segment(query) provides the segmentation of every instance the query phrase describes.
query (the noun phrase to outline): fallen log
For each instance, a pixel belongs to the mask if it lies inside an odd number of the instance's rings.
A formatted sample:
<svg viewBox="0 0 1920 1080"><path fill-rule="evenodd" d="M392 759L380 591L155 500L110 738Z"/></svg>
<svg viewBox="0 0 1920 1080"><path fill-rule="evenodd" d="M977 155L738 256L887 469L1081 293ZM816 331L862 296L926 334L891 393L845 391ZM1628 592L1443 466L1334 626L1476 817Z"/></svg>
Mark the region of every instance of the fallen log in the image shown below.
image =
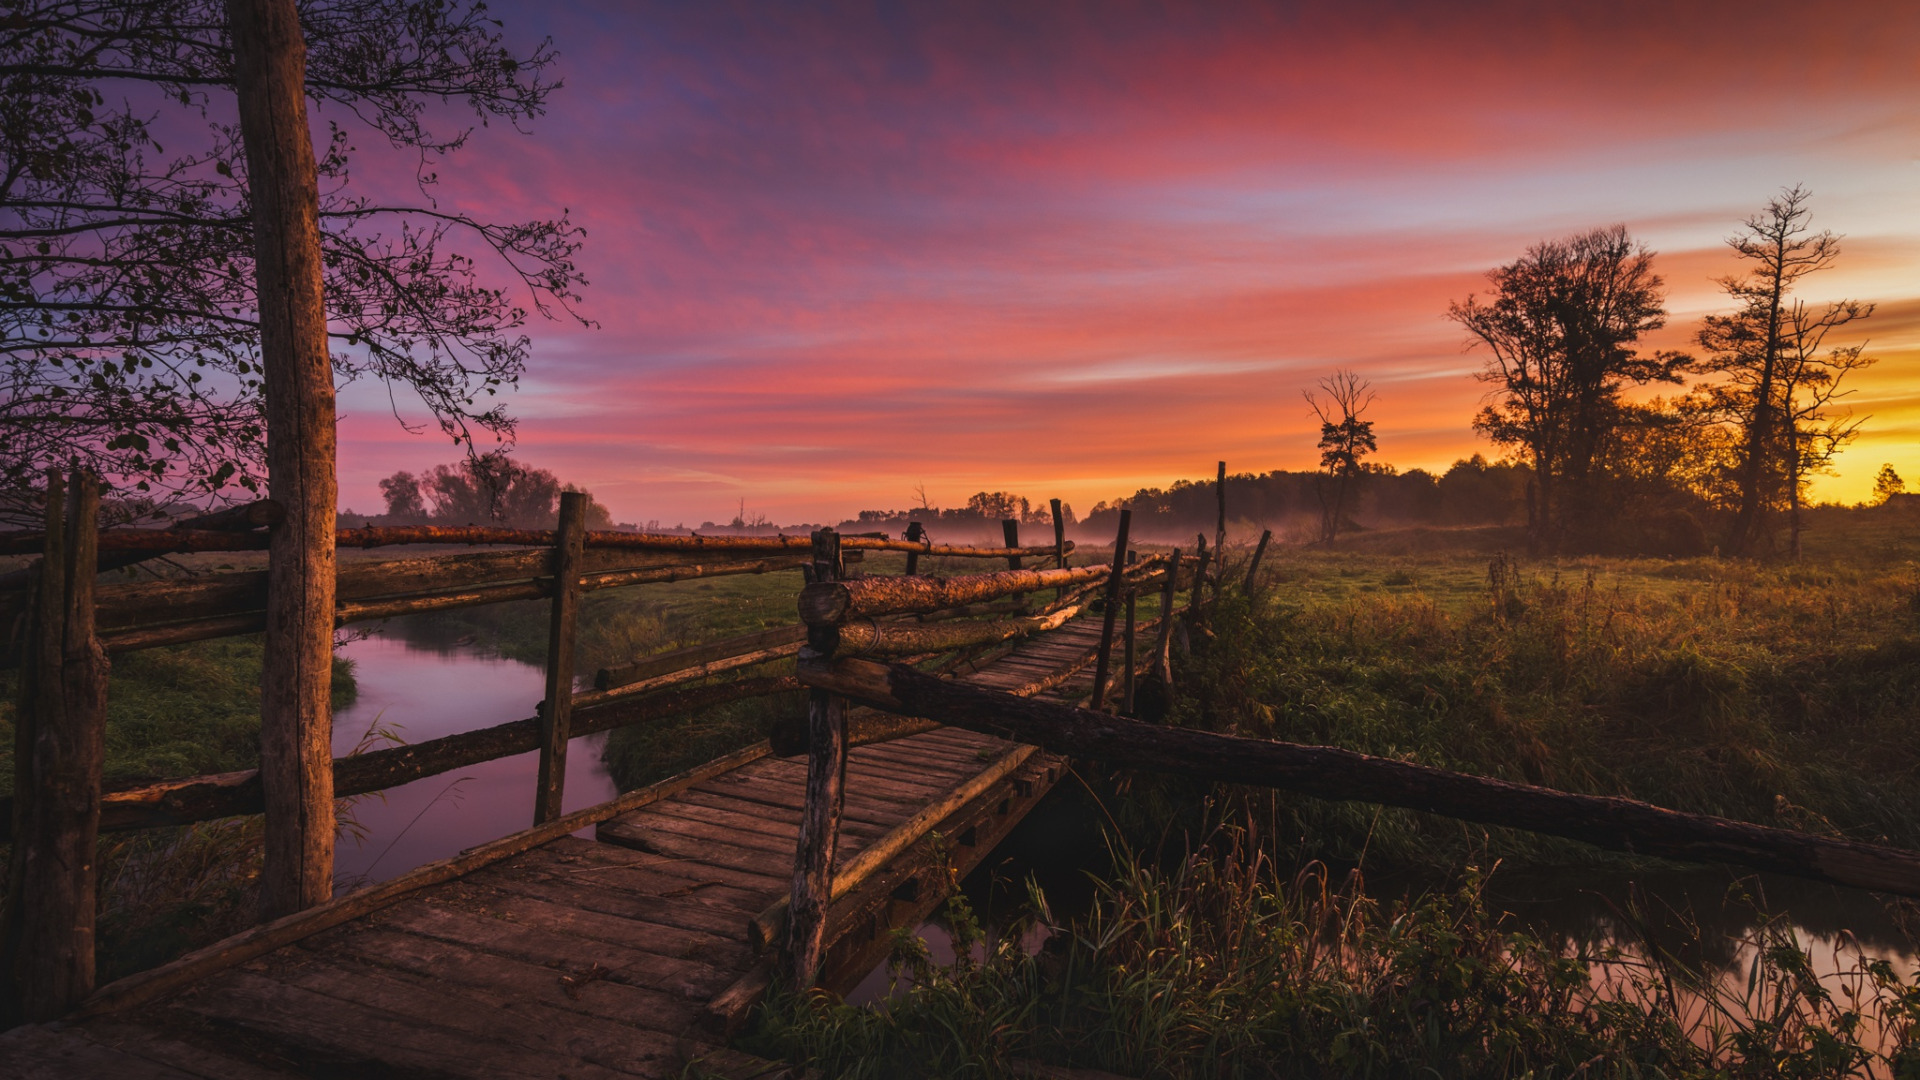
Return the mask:
<svg viewBox="0 0 1920 1080"><path fill-rule="evenodd" d="M342 797L384 790L425 777L539 749L539 719L529 718L436 739L334 759L335 795ZM100 831L125 831L178 825L263 812L263 797L256 769L138 784L103 793ZM801 686L793 676L772 676L630 698L575 710L570 733L576 737L693 712L734 701L798 690ZM0 798L0 842L9 839L12 797Z"/></svg>
<svg viewBox="0 0 1920 1080"><path fill-rule="evenodd" d="M912 622L884 622L862 618L840 626L840 644L835 655L854 656L902 656L947 652L952 650L1007 641L1054 629L1081 613L1082 606L1070 606L1048 614L1014 618L938 622L927 624Z"/></svg>
<svg viewBox="0 0 1920 1080"><path fill-rule="evenodd" d="M1279 788L1325 799L1363 801L1579 840L1609 850L1688 861L1729 863L1828 883L1920 897L1920 853L1673 810L1626 798L1572 794L1333 748L1251 739L1149 724L941 680L906 666L845 659L800 665L800 681L871 706L1036 745L1050 751L1219 782Z"/></svg>

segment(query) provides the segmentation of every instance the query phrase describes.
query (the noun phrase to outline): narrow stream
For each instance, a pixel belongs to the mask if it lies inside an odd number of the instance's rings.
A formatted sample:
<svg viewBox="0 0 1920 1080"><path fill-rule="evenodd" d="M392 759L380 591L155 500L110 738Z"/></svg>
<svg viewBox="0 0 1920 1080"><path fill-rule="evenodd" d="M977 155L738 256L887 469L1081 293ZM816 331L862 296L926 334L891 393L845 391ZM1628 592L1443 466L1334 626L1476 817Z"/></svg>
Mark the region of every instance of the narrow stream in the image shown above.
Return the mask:
<svg viewBox="0 0 1920 1080"><path fill-rule="evenodd" d="M373 636L345 644L338 653L354 661L358 694L354 705L334 715L334 755L394 745L384 731L409 744L533 716L543 693L543 674L540 668L459 645L449 649L418 646L394 637ZM531 826L538 753L530 752L484 763L354 799L345 812L336 854L336 876L343 887L382 880ZM568 812L611 799L617 792L599 756L604 734L574 739L568 755L564 805Z"/></svg>

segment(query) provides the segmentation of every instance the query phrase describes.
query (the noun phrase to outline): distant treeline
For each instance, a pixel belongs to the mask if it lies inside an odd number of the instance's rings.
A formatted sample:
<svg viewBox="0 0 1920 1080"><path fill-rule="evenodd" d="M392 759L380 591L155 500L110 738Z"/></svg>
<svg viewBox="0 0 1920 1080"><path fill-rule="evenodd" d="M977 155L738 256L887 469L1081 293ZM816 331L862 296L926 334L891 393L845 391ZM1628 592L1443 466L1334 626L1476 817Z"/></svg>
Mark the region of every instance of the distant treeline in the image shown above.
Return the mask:
<svg viewBox="0 0 1920 1080"><path fill-rule="evenodd" d="M1418 468L1400 472L1390 465L1372 463L1362 469L1341 531L1416 525L1455 526L1508 525L1525 521L1528 468L1507 462L1490 463L1478 454L1455 463L1440 476ZM1305 540L1317 535L1325 473L1279 470L1270 472L1230 474L1226 483L1229 530L1234 536L1269 528L1284 539ZM1144 488L1123 499L1095 504L1077 531L1090 539L1113 535L1121 508L1133 510L1131 533L1142 540L1178 542L1203 532L1211 539L1218 517L1218 490L1214 479L1197 481L1181 480L1166 488Z"/></svg>

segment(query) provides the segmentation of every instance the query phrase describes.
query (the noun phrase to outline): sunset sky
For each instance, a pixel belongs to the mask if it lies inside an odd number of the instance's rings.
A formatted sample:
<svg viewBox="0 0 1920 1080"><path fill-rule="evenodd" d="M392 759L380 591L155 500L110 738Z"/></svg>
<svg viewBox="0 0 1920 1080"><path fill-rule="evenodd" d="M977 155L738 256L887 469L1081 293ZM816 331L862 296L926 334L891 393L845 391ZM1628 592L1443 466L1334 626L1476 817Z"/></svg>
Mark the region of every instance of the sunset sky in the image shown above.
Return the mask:
<svg viewBox="0 0 1920 1080"><path fill-rule="evenodd" d="M1435 470L1486 447L1468 427L1486 389L1445 310L1533 241L1621 221L1658 251L1673 319L1654 346L1687 346L1702 314L1728 307L1712 278L1735 270L1722 241L1786 184L1811 187L1816 226L1845 234L1841 266L1806 283L1806 299L1853 297L1881 305L1860 332L1879 359L1849 403L1872 419L1818 496L1858 500L1883 461L1920 482L1920 3L1175 5L1171 4L497 3L515 40L555 39L565 86L529 133L490 129L446 169L449 201L498 220L571 212L588 229L586 313L599 329L536 322L537 356L513 404L521 422L518 456L590 487L624 522L729 520L740 502L779 521L818 521L913 502L916 484L939 506L989 488L1089 505L1229 463L1237 472L1313 466L1315 436L1299 392L1339 366L1374 380L1381 459ZM375 510L380 475L454 459L444 441L403 432L376 387L342 392L342 504Z"/></svg>

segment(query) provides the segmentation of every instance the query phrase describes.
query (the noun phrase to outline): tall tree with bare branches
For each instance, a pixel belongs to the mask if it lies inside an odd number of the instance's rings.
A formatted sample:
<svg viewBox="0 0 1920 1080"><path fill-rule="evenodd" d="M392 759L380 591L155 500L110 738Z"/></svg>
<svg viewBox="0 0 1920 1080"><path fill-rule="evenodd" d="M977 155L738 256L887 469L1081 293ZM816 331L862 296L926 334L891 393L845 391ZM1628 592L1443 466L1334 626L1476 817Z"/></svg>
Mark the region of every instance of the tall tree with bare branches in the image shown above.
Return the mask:
<svg viewBox="0 0 1920 1080"><path fill-rule="evenodd" d="M1732 314L1709 316L1697 339L1708 355L1699 368L1725 377L1714 391L1741 431L1740 456L1734 468L1739 499L1725 545L1730 554L1752 554L1766 537L1768 513L1784 510L1789 514L1793 552L1798 553L1802 488L1808 473L1821 467L1858 429L1850 417L1831 409L1845 374L1873 363L1860 346L1823 350L1832 332L1871 315L1875 305L1845 299L1812 306L1792 296L1801 279L1835 264L1840 253L1839 237L1829 231L1813 232L1809 225L1811 192L1799 185L1784 190L1726 242L1735 254L1752 265L1745 275L1721 279L1722 288L1740 305Z"/></svg>
<svg viewBox="0 0 1920 1080"><path fill-rule="evenodd" d="M1362 459L1378 449L1373 422L1362 418L1375 397L1368 380L1344 368L1319 382L1324 399L1307 390L1302 393L1322 428L1319 443L1321 471L1317 485L1322 509L1321 542L1332 545L1343 524L1356 481L1363 471Z"/></svg>

